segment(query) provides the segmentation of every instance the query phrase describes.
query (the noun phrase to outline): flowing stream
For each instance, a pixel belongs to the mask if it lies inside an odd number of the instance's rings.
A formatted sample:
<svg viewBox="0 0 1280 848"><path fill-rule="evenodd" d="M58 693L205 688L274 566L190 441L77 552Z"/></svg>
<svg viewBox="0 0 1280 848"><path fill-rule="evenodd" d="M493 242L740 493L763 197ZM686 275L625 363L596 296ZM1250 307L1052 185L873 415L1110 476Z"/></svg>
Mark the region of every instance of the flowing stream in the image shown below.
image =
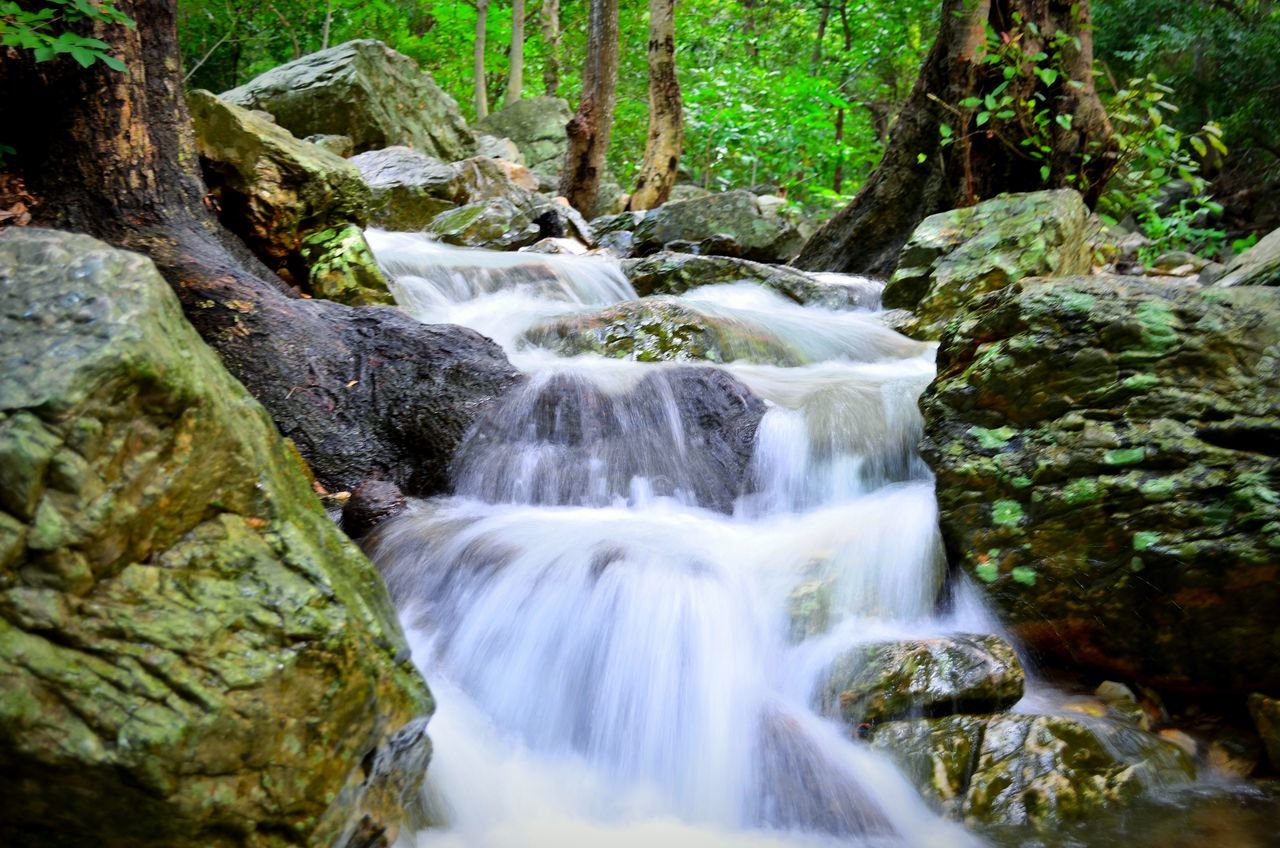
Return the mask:
<svg viewBox="0 0 1280 848"><path fill-rule="evenodd" d="M523 342L525 331L544 320L636 298L617 267L602 258L462 251L410 235L370 231L370 242L392 279L398 303L421 320L469 325L499 342L529 380L470 435L452 470L456 495L419 502L379 531L370 552L385 574L419 664L440 702L431 728L436 750L429 774L437 828L416 835L418 846L797 846L829 844L918 848L973 845L965 831L934 816L889 761L810 709L811 693L832 657L860 640L988 631L994 626L962 583L944 615L937 611L944 577L932 480L914 449L922 426L915 401L934 373L934 348L889 331L869 312L801 307L759 286L740 284L691 290L678 301L737 333L797 352L792 367L753 363L749 356L718 366L766 401L744 485L724 472L724 462L686 416L688 365L626 362L589 355L562 357ZM805 589L823 591L820 615L804 608Z"/></svg>

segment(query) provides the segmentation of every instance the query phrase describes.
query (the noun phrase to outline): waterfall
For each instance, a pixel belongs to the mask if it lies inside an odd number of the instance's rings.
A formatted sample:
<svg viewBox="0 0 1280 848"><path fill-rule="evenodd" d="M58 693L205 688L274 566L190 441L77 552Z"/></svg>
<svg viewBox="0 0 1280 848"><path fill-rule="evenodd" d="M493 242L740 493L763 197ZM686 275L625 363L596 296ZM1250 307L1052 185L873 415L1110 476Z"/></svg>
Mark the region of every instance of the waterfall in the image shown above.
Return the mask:
<svg viewBox="0 0 1280 848"><path fill-rule="evenodd" d="M959 599L945 616L937 613L944 569L931 476L914 449L922 427L915 401L933 375L933 347L894 334L868 309L844 312L796 305L756 285L740 284L694 289L677 300L729 329L797 352L791 367L752 362L749 356L712 368L555 355L530 343L525 333L540 321L636 298L617 266L602 258L493 253L446 247L412 234L369 233L402 307L422 320L464 323L495 338L530 379L470 432L453 466L454 495L416 502L368 541L439 704L431 729L437 750L429 774L438 826L405 845L510 846L965 846L977 840L931 813L891 763L809 708L813 691L830 658L860 640L928 635L987 627L979 605ZM816 584L825 592L821 620L799 620L797 593Z"/></svg>

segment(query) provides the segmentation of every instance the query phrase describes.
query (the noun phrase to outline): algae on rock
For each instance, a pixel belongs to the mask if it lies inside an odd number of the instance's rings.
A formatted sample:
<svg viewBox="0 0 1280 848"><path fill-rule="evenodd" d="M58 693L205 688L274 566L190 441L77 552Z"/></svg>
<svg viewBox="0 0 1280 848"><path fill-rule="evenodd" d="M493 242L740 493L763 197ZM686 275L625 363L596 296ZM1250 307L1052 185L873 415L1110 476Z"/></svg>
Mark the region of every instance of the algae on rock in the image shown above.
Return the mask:
<svg viewBox="0 0 1280 848"><path fill-rule="evenodd" d="M971 299L1027 277L1087 274L1092 265L1088 211L1080 195L1071 189L1002 196L979 204L932 215L920 224L900 254L898 266L883 293L884 307L910 309L916 316L902 332L917 338L936 340L946 325Z"/></svg>
<svg viewBox="0 0 1280 848"><path fill-rule="evenodd" d="M15 228L0 234L0 345L7 368L0 380L0 713L0 841L13 844L132 846L264 846L344 845L355 832L392 840L400 826L419 826L397 800L418 796L428 747L419 719L432 711L430 695L414 668L383 585L370 562L328 521L311 491L305 466L256 401L229 374L184 318L178 301L149 260L80 235ZM362 767L371 757L383 765L370 777Z"/></svg>
<svg viewBox="0 0 1280 848"><path fill-rule="evenodd" d="M1276 475L1280 428L1280 301L1271 287L1204 288L1133 278L1097 276L1024 281L979 298L949 327L938 353L938 376L920 400L926 424L922 453L936 474L942 532L953 563L972 575L1015 635L1051 662L1171 689L1242 695L1259 688L1280 688L1280 647L1273 616L1280 603L1276 558L1280 545L1280 482Z"/></svg>

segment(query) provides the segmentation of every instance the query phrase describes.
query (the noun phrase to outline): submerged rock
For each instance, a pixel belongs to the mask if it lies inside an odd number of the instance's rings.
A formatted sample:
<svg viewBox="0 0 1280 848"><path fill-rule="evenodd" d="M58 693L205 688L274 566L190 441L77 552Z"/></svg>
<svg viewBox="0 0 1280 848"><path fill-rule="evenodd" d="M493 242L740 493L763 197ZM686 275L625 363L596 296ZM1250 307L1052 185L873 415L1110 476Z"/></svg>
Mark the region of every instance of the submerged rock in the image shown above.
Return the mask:
<svg viewBox="0 0 1280 848"><path fill-rule="evenodd" d="M325 516L311 491L305 466L268 417L186 322L177 300L149 260L79 235L13 228L0 235L0 347L7 370L0 379L0 796L0 841L11 844L132 846L215 845L347 845L355 832L390 843L401 827L420 827L415 808L430 747L420 720L433 705L413 666L385 590L374 568Z"/></svg>
<svg viewBox="0 0 1280 848"><path fill-rule="evenodd" d="M1220 287L1251 286L1280 286L1280 230L1276 230L1234 260L1217 278L1213 285Z"/></svg>
<svg viewBox="0 0 1280 848"><path fill-rule="evenodd" d="M237 88L225 92L220 96L229 102L270 113L280 125L300 137L321 134L349 136L357 152L402 144L447 161L461 160L475 153L475 142L453 98L439 88L429 74L421 70L412 59L373 39L353 40L288 62Z"/></svg>
<svg viewBox="0 0 1280 848"><path fill-rule="evenodd" d="M940 716L956 713L992 713L1007 709L1023 697L1024 673L1014 648L998 636L955 636L860 645L837 658L817 691L817 709L827 716L838 717L853 725L914 716Z"/></svg>
<svg viewBox="0 0 1280 848"><path fill-rule="evenodd" d="M524 157L524 164L537 174L552 179L558 179L566 156L568 143L566 128L573 116L570 106L564 98L541 96L524 98L477 121L474 127L479 131L508 139L516 145Z"/></svg>
<svg viewBox="0 0 1280 848"><path fill-rule="evenodd" d="M878 301L880 286L869 281L863 286L853 284L853 278L839 281L784 266L770 265L732 257L685 254L664 251L644 258L625 262L622 268L638 294L645 296L656 294L677 295L699 286L745 282L756 283L770 289L799 304L841 309L854 308L873 308Z"/></svg>
<svg viewBox="0 0 1280 848"><path fill-rule="evenodd" d="M526 336L529 341L568 356L586 353L596 353L607 357L646 362L673 361L695 361L726 362L742 359L779 365L798 365L808 361L802 352L793 348L774 335L725 318L708 315L672 297L656 296L614 305L593 313L558 317L531 329Z"/></svg>
<svg viewBox="0 0 1280 848"><path fill-rule="evenodd" d="M952 562L973 576L1014 634L1051 662L1166 688L1243 694L1261 687L1280 688L1280 643L1275 638L1274 612L1280 602L1276 555L1280 542L1280 488L1276 476L1280 427L1280 301L1269 287L1214 289L1128 278L1081 277L1018 283L978 299L945 334L938 356L938 376L920 401L926 422L923 454L936 473L941 527Z"/></svg>
<svg viewBox="0 0 1280 848"><path fill-rule="evenodd" d="M916 320L905 332L915 338L938 339L947 322L974 298L1025 278L1040 276L1063 276L1088 273L1092 265L1089 214L1081 196L1070 189L1004 196L964 208L933 215L919 225L900 255L898 267L882 294L884 307L910 309Z"/></svg>
<svg viewBox="0 0 1280 848"><path fill-rule="evenodd" d="M674 242L700 245L699 253L735 256L765 262L786 262L799 251L802 241L794 226L777 216L766 214L757 196L747 191L730 191L663 205L647 213L634 230L635 252L640 255L653 253Z"/></svg>
<svg viewBox="0 0 1280 848"><path fill-rule="evenodd" d="M342 157L295 137L285 129L245 109L223 101L206 91L194 91L188 96L203 174L223 225L239 236L258 257L288 281L305 288L309 279L308 262L302 251L303 242L313 233L366 223L371 196L357 169Z"/></svg>
<svg viewBox="0 0 1280 848"><path fill-rule="evenodd" d="M870 736L872 746L890 754L935 810L973 826L1028 825L1044 831L1083 820L1110 809L1125 805L1155 790L1191 783L1195 776L1194 762L1180 748L1149 733L1102 720L1085 720L1053 716L1010 715L994 717L956 715L943 718L888 722L875 727Z"/></svg>

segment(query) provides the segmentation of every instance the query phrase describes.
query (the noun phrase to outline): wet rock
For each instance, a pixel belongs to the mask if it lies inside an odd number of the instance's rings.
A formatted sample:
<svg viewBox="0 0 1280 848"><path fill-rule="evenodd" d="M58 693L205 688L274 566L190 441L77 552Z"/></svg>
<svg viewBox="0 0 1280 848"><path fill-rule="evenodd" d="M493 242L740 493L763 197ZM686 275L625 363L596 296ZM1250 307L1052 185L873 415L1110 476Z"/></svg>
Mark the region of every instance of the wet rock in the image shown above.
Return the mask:
<svg viewBox="0 0 1280 848"><path fill-rule="evenodd" d="M532 244L542 237L542 231L526 212L505 198L497 198L461 206L437 215L425 229L448 244L497 250L512 250Z"/></svg>
<svg viewBox="0 0 1280 848"><path fill-rule="evenodd" d="M1220 287L1251 286L1280 286L1280 229L1271 233L1231 262L1220 276L1214 281L1214 285Z"/></svg>
<svg viewBox="0 0 1280 848"><path fill-rule="evenodd" d="M1280 770L1280 700L1271 698L1259 693L1253 693L1248 700L1248 708L1256 729L1263 742L1268 757L1273 767Z"/></svg>
<svg viewBox="0 0 1280 848"><path fill-rule="evenodd" d="M776 337L726 318L708 315L672 297L658 296L622 303L591 313L558 317L531 329L526 336L532 343L568 355L596 353L606 357L647 362L670 361L694 361L727 362L741 359L780 365L798 365L807 361L804 355Z"/></svg>
<svg viewBox="0 0 1280 848"><path fill-rule="evenodd" d="M793 644L799 644L807 639L827 632L831 626L832 612L832 594L835 581L830 577L807 580L799 584L789 593L787 601L787 611L790 624L788 633L789 641Z"/></svg>
<svg viewBox="0 0 1280 848"><path fill-rule="evenodd" d="M624 394L607 392L578 375L559 374L541 381L536 380L507 396L493 413L477 421L453 464L454 490L460 494L493 502L520 501L556 505L607 506L630 496L636 477L646 478L657 496L691 496L703 507L729 513L746 486L756 432L766 404L729 373L719 369L688 367L656 370ZM512 479L512 468L520 469L519 479Z"/></svg>
<svg viewBox="0 0 1280 848"><path fill-rule="evenodd" d="M663 205L647 213L634 230L636 254L644 255L658 251L669 243L678 241L702 243L715 239L711 244L703 244L703 253L710 247L717 252L765 262L786 262L798 252L802 242L794 226L778 217L765 214L756 195L746 191L731 191Z"/></svg>
<svg viewBox="0 0 1280 848"><path fill-rule="evenodd" d="M621 256L627 256L631 254L634 244L634 230L645 215L640 212L623 212L616 214L606 215L593 218L590 223L598 244L602 247L609 249Z"/></svg>
<svg viewBox="0 0 1280 848"><path fill-rule="evenodd" d="M566 128L573 115L568 102L562 98L541 96L522 99L477 121L474 127L479 131L508 139L514 143L524 155L524 162L531 170L554 180L558 180L566 156L568 143Z"/></svg>
<svg viewBox="0 0 1280 848"><path fill-rule="evenodd" d="M951 561L971 575L1016 635L1049 662L1169 689L1244 694L1259 686L1280 687L1280 645L1274 637L1274 612L1280 599L1275 553L1280 541L1280 486L1275 475L1280 447L1280 300L1263 287L1216 289L1111 276L1019 282L975 301L942 338L937 378L921 399L926 425L922 453L936 474L941 526Z"/></svg>
<svg viewBox="0 0 1280 848"><path fill-rule="evenodd" d="M839 278L835 275L815 275L784 266L771 265L722 256L703 256L663 251L644 258L623 262L623 269L638 294L645 296L656 294L678 295L703 285L749 282L764 286L797 303L838 309L859 308L872 308L878 300L880 285L854 285L854 278Z"/></svg>
<svg viewBox="0 0 1280 848"><path fill-rule="evenodd" d="M342 524L344 531L353 538L359 539L366 535L379 524L403 511L407 503L406 497L394 482L374 479L363 482L351 492L342 509Z"/></svg>
<svg viewBox="0 0 1280 848"><path fill-rule="evenodd" d="M394 305L394 300L389 289L389 282L379 267L365 239L362 229L354 224L312 233L303 240L300 253L308 272L307 287L314 296L353 306Z"/></svg>
<svg viewBox="0 0 1280 848"><path fill-rule="evenodd" d="M1037 276L1062 276L1088 273L1092 263L1088 210L1078 192L1062 190L1003 196L969 207L933 215L920 224L900 255L898 266L883 293L883 305L888 308L904 308L915 312L916 323L906 334L923 339L938 339L947 322L972 299L1022 279Z"/></svg>
<svg viewBox="0 0 1280 848"><path fill-rule="evenodd" d="M401 735L431 711L430 695L412 666L390 602L375 569L327 518L311 491L306 467L264 412L187 323L175 296L147 258L113 249L83 235L11 229L0 235L0 348L7 367L0 384L0 727L0 840L7 844L135 846L340 844L358 826L385 842L423 823L400 803L373 803L378 787L362 766L399 750L421 767L430 754L425 735Z"/></svg>
<svg viewBox="0 0 1280 848"><path fill-rule="evenodd" d="M1190 783L1195 777L1194 763L1181 749L1151 734L1105 721L1048 716L1014 715L991 717L956 715L943 718L888 722L873 728L870 744L892 756L937 811L973 826L1016 825L1046 830L1080 821L1127 804L1158 789Z"/></svg>
<svg viewBox="0 0 1280 848"><path fill-rule="evenodd" d="M280 125L300 137L318 134L350 136L357 153L401 144L446 161L460 160L475 153L475 142L454 100L436 85L432 78L411 59L374 40L364 39L347 42L291 61L221 95L228 102L269 112Z"/></svg>
<svg viewBox="0 0 1280 848"><path fill-rule="evenodd" d="M674 186L667 201L674 203L686 200L701 198L709 196L712 192L700 186L682 183Z"/></svg>
<svg viewBox="0 0 1280 848"><path fill-rule="evenodd" d="M860 645L843 654L833 664L817 693L817 709L825 715L839 717L851 725L916 716L939 716L957 713L991 713L1007 709L1023 697L1024 673L1014 648L998 636L956 636Z"/></svg>
<svg viewBox="0 0 1280 848"><path fill-rule="evenodd" d="M356 155L349 160L359 171L372 193L370 220L375 226L397 231L413 232L422 230L439 214L459 205L459 176L454 166L404 146L395 146Z"/></svg>
<svg viewBox="0 0 1280 848"><path fill-rule="evenodd" d="M366 223L371 196L356 168L346 160L311 143L300 140L282 128L205 91L193 91L188 97L203 174L222 223L244 241L269 267L294 284L305 288L309 276L307 262L301 251L304 240L312 233Z"/></svg>

